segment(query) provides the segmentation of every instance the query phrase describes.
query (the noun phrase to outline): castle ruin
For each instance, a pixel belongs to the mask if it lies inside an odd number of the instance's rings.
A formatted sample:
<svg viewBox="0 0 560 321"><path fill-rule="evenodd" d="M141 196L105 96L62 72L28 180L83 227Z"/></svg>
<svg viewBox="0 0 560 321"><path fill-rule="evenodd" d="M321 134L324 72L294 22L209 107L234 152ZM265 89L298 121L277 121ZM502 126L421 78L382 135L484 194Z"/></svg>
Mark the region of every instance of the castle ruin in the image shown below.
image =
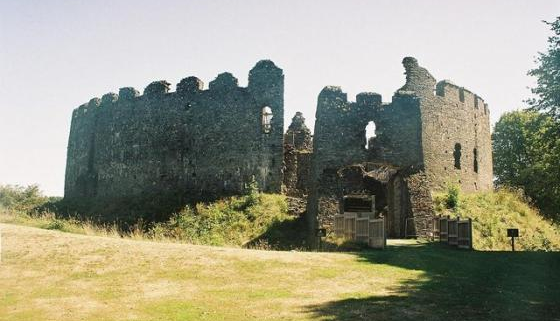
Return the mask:
<svg viewBox="0 0 560 321"><path fill-rule="evenodd" d="M235 78L229 73L222 73L204 89L202 81L195 77L186 77L176 87L176 92L169 92L170 84L164 81L154 82L147 86L142 96L134 88L121 88L118 94L109 93L77 108L73 113L68 148L65 188L65 200L86 200L106 208L125 200L152 200L156 209L167 200L180 206L190 200L202 200L242 193L253 178L262 190L306 199L309 227L331 226L333 216L340 211L342 197L354 193L374 194L376 211L386 216L388 236L403 237L407 228L420 236L432 214L431 191L444 188L446 184L454 183L469 191L490 189L492 185L492 157L488 106L480 97L447 81L438 81L412 57L403 59L406 77L406 84L396 91L390 103L383 103L380 95L375 93L359 93L355 102L349 102L345 93L338 87L326 86L318 96L313 136L300 112L295 115L284 133L284 72L269 60L259 61L250 72L248 87L239 87ZM375 124L375 136L366 140L366 125Z"/></svg>

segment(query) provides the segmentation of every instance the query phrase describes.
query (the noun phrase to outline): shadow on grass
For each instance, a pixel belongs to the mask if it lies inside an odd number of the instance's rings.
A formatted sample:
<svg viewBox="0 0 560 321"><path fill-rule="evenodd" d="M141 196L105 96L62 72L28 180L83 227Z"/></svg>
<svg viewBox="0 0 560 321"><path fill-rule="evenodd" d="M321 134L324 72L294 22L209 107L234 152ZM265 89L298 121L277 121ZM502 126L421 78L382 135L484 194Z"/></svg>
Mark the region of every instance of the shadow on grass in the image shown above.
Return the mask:
<svg viewBox="0 0 560 321"><path fill-rule="evenodd" d="M387 295L345 299L307 307L308 311L315 317L322 320L560 320L560 253L540 252L484 252L455 250L440 244L427 243L417 246L391 246L384 251L366 251L356 254L365 262L373 264L384 264L411 270L419 270L424 272L423 277L400 284Z"/></svg>
<svg viewBox="0 0 560 321"><path fill-rule="evenodd" d="M307 249L308 245L306 241L307 233L307 227L304 215L287 220L275 222L263 233L245 245L248 248L258 248L264 245L269 249L280 250L298 250Z"/></svg>

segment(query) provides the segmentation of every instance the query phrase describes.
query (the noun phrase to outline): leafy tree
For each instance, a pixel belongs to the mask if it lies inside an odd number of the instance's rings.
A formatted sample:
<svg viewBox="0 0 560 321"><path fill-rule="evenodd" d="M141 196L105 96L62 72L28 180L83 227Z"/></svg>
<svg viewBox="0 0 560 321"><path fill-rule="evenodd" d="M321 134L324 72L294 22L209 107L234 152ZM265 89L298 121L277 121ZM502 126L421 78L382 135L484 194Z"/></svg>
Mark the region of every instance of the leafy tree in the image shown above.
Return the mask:
<svg viewBox="0 0 560 321"><path fill-rule="evenodd" d="M549 115L529 110L523 110L503 114L496 124L493 135L494 171L498 185L502 185L520 188L531 198L545 215L560 220L560 139L550 139L550 134L557 125Z"/></svg>
<svg viewBox="0 0 560 321"><path fill-rule="evenodd" d="M537 81L537 86L531 90L537 97L526 101L533 110L542 111L548 113L556 122L560 121L560 16L553 22L549 22L543 21L553 30L553 35L548 38L548 45L547 52L539 53L536 62L538 67L529 71L528 74L535 77Z"/></svg>
<svg viewBox="0 0 560 321"><path fill-rule="evenodd" d="M30 185L26 187L9 185L0 185L0 208L4 208L18 211L29 212L37 207L42 205L49 201L48 197L44 196L37 185Z"/></svg>

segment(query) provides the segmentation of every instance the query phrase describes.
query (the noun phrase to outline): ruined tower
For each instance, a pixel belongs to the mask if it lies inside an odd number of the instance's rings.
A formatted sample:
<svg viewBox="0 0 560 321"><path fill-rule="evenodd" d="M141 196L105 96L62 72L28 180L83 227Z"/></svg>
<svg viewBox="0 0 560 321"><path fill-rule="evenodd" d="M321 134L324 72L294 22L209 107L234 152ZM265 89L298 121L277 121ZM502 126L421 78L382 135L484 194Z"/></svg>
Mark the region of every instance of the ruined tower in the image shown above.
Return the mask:
<svg viewBox="0 0 560 321"><path fill-rule="evenodd" d="M305 124L305 119L301 112L297 112L293 118L284 136L284 179L285 193L290 196L301 197L307 196L309 189L311 169L312 141L312 137L311 132Z"/></svg>
<svg viewBox="0 0 560 321"><path fill-rule="evenodd" d="M95 98L73 111L68 147L65 186L65 199L95 204L91 211L105 212L106 218L113 218L118 213L120 219L128 219L122 215L128 211L127 204L146 203L153 205L149 210L153 213L166 213L190 200L203 200L225 195L242 193L253 177L263 191L280 192L283 179L283 146L284 80L283 71L270 60L262 60L249 72L248 87L240 87L235 77L229 73L221 73L204 89L203 82L195 77L187 77L177 84L175 92L169 92L170 84L165 81L158 81L148 84L142 96L134 88L121 88L118 94L108 93L100 99ZM136 219L138 214L130 212L130 219ZM151 216L147 219L161 219Z"/></svg>
<svg viewBox="0 0 560 321"><path fill-rule="evenodd" d="M431 191L444 188L449 183L459 184L466 191L483 190L492 188L492 156L488 107L480 97L447 81L436 82L435 78L412 57L406 57L403 61L406 77L406 84L394 93L391 103L382 103L382 97L375 93L362 93L357 95L356 102L349 102L345 93L338 87L326 86L318 96L313 144L312 169L308 213L310 227L323 226L329 227L332 223L332 217L340 211L340 201L345 194L359 192L376 195L376 211L386 216L388 235L395 237L404 237L405 229L412 226L413 233L419 234L428 229L431 212ZM366 142L365 128L369 122L375 123L375 137Z"/></svg>

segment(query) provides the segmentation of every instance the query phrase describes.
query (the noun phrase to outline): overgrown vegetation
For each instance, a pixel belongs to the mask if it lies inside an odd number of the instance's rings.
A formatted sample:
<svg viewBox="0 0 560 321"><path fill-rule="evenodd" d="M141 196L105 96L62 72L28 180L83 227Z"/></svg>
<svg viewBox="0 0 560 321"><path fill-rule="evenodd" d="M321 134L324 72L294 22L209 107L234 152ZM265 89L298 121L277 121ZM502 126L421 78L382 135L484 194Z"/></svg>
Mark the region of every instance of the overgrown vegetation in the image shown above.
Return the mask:
<svg viewBox="0 0 560 321"><path fill-rule="evenodd" d="M472 218L473 222L473 236L474 248L478 250L510 250L510 240L507 236L507 228L519 228L520 236L516 241L516 249L523 250L560 250L560 228L550 221L543 218L536 209L530 206L526 198L520 190L502 189L494 191L459 194L457 189L452 187L445 193L438 194L434 197L436 213L442 215L458 216ZM455 208L449 206L449 199L456 199L458 204Z"/></svg>
<svg viewBox="0 0 560 321"><path fill-rule="evenodd" d="M0 209L29 213L37 209L50 203L53 203L61 199L57 197L48 197L42 194L38 186L36 185L30 185L26 187L15 185L0 185Z"/></svg>
<svg viewBox="0 0 560 321"><path fill-rule="evenodd" d="M289 215L285 197L281 195L260 193L255 184L250 184L246 195L226 198L210 203L199 203L194 206L187 206L166 221L157 223L139 220L136 224L124 228L114 223L102 223L84 218L63 217L44 209L53 199L44 196L36 186L23 187L15 186L0 186L0 222L11 223L81 234L129 237L140 239L167 240L197 244L242 246L247 245L251 247L266 248L275 247L271 243L278 245L278 239L285 239L285 229L277 230L277 226L289 226L298 220ZM293 236L290 230L287 235Z"/></svg>
<svg viewBox="0 0 560 321"><path fill-rule="evenodd" d="M250 193L246 196L225 198L209 204L200 203L194 207L187 207L178 213L173 215L170 220L162 223L157 223L147 231L149 236L156 239L173 239L195 244L224 245L232 245L241 246L265 233L272 225L295 219L287 214L287 204L284 196L272 194Z"/></svg>

